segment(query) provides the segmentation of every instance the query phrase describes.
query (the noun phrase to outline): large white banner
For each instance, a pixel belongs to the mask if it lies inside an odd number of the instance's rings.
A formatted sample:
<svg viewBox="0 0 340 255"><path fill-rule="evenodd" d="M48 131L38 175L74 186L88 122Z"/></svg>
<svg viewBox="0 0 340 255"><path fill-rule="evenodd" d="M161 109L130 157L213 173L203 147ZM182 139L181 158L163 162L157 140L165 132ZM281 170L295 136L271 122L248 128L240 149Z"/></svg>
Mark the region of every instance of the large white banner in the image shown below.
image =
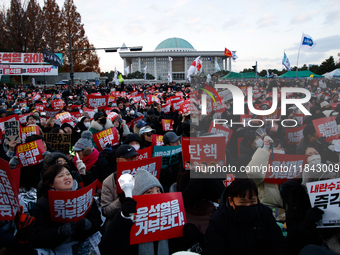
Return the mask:
<svg viewBox="0 0 340 255"><path fill-rule="evenodd" d="M58 68L54 66L50 65L0 65L0 75L21 75L25 76L29 75L32 76L32 75L36 76L43 75L48 75L52 76L53 75L57 76L58 74Z"/></svg>

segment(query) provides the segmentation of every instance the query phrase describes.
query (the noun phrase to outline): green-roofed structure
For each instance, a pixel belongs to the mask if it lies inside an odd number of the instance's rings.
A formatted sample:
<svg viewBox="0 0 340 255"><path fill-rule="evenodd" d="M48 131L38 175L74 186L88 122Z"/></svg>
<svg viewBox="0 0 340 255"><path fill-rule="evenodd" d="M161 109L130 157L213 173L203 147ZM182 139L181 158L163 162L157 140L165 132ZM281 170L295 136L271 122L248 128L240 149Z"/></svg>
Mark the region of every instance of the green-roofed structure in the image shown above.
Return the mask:
<svg viewBox="0 0 340 255"><path fill-rule="evenodd" d="M172 76L172 80L176 82L187 82L187 71L194 60L199 56L201 56L200 61L201 59L202 71L206 74L211 74L216 72L215 65L215 61L217 62L221 70L227 70L231 71L231 58L224 55L224 49L217 51L197 51L193 46L193 45L184 39L176 37L172 37L164 40L157 45L154 51L131 51L125 50L119 51L120 56L124 62L124 68L129 67L130 72L138 71L142 72L147 65L147 72L153 75L157 81L163 82L167 82L168 74L170 72ZM173 60L169 61L169 56Z"/></svg>
<svg viewBox="0 0 340 255"><path fill-rule="evenodd" d="M256 74L254 72L244 73L230 72L230 73L220 78L219 79L219 80L234 79L247 79L254 78L254 79L256 78ZM262 78L261 76L257 75L258 78Z"/></svg>
<svg viewBox="0 0 340 255"><path fill-rule="evenodd" d="M296 71L289 71L284 74L283 74L277 77L280 78L304 78L312 76L310 75L315 75L312 77L317 77L321 78L323 77L322 75L318 75L308 70L304 70L306 71L298 71L296 74Z"/></svg>

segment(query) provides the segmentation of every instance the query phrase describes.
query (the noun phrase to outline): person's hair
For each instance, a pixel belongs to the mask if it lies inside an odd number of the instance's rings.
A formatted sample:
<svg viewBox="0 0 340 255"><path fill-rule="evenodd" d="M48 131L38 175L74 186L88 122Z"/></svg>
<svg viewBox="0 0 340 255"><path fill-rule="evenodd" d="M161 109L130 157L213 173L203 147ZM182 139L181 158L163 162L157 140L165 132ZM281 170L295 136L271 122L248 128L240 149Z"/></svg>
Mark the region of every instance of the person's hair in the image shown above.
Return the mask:
<svg viewBox="0 0 340 255"><path fill-rule="evenodd" d="M308 124L303 130L303 132L304 140L309 141L309 140L308 136L310 135L314 135L316 131L314 125L312 124Z"/></svg>
<svg viewBox="0 0 340 255"><path fill-rule="evenodd" d="M227 195L232 198L237 197L245 198L248 192L250 197L248 198L250 198L254 195L258 196L258 190L256 185L254 181L248 178L243 178L241 179L235 179L227 188Z"/></svg>
<svg viewBox="0 0 340 255"><path fill-rule="evenodd" d="M49 188L50 190L50 185L54 183L54 180L57 175L61 172L63 168L65 168L71 173L70 169L69 169L68 165L55 164L48 167L43 176L42 183L43 181L43 190L42 188L43 194L47 196L48 192Z"/></svg>
<svg viewBox="0 0 340 255"><path fill-rule="evenodd" d="M25 142L27 143L30 142L37 141L35 140L40 140L44 141L44 140L43 136L34 134L32 135L31 135L27 137Z"/></svg>
<svg viewBox="0 0 340 255"><path fill-rule="evenodd" d="M244 141L250 144L256 139L256 135L255 131L251 130L247 130L246 128L244 135Z"/></svg>
<svg viewBox="0 0 340 255"><path fill-rule="evenodd" d="M55 120L57 119L55 117L52 117L48 119L46 123L45 127L50 127L50 125L54 119ZM52 126L51 128L53 128Z"/></svg>
<svg viewBox="0 0 340 255"><path fill-rule="evenodd" d="M53 127L49 133L59 133L59 132L61 128L60 126L56 126L54 127Z"/></svg>
<svg viewBox="0 0 340 255"><path fill-rule="evenodd" d="M36 116L33 115L29 115L26 117L26 121L27 123L30 117L35 118L33 119L37 120Z"/></svg>

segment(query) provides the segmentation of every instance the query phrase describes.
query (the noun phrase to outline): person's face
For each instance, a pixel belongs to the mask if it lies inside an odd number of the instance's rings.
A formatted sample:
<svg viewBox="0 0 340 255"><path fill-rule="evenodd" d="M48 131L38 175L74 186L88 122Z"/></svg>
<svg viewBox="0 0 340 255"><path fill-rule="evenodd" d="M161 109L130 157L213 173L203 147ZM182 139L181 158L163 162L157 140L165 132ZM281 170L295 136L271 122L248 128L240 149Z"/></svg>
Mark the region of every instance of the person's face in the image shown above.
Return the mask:
<svg viewBox="0 0 340 255"><path fill-rule="evenodd" d="M119 120L115 119L113 123L116 128L118 128L120 123Z"/></svg>
<svg viewBox="0 0 340 255"><path fill-rule="evenodd" d="M59 133L62 134L64 134L65 133L63 129L59 129Z"/></svg>
<svg viewBox="0 0 340 255"><path fill-rule="evenodd" d="M139 142L135 141L132 141L130 142L129 143L130 146L136 145L140 145Z"/></svg>
<svg viewBox="0 0 340 255"><path fill-rule="evenodd" d="M152 140L152 132L147 132L149 133L145 133L144 136L145 141L150 142L151 144Z"/></svg>
<svg viewBox="0 0 340 255"><path fill-rule="evenodd" d="M261 140L261 138L257 136L255 140L251 143L251 147L254 149L258 148L257 147L257 140Z"/></svg>
<svg viewBox="0 0 340 255"><path fill-rule="evenodd" d="M50 123L50 127L53 127L55 125L56 121L54 118Z"/></svg>
<svg viewBox="0 0 340 255"><path fill-rule="evenodd" d="M249 190L244 198L238 196L233 198L229 197L228 198L229 203L235 211L235 206L249 206L258 204L258 198L254 193L250 198L249 193L250 195Z"/></svg>
<svg viewBox="0 0 340 255"><path fill-rule="evenodd" d="M169 145L172 146L176 146L181 145L181 139L178 139L176 142L172 143L170 141Z"/></svg>
<svg viewBox="0 0 340 255"><path fill-rule="evenodd" d="M135 155L135 156L127 158L121 157L116 159L116 162L123 162L134 161L138 160L138 155Z"/></svg>
<svg viewBox="0 0 340 255"><path fill-rule="evenodd" d="M101 124L100 121L101 119L105 119L107 117L104 116L102 116L98 118L97 121L100 125L104 126L104 124Z"/></svg>
<svg viewBox="0 0 340 255"><path fill-rule="evenodd" d="M2 119L3 118L6 116L6 113L3 113L0 115Z"/></svg>
<svg viewBox="0 0 340 255"><path fill-rule="evenodd" d="M90 122L90 118L85 118L84 123Z"/></svg>
<svg viewBox="0 0 340 255"><path fill-rule="evenodd" d="M156 108L158 112L161 112L161 105L157 105L157 108Z"/></svg>
<svg viewBox="0 0 340 255"><path fill-rule="evenodd" d="M339 97L337 96L336 95L333 99L334 102L338 102Z"/></svg>
<svg viewBox="0 0 340 255"><path fill-rule="evenodd" d="M65 133L70 134L72 134L72 128L70 127L65 127L64 129Z"/></svg>
<svg viewBox="0 0 340 255"><path fill-rule="evenodd" d="M312 144L315 144L317 141L318 137L316 131L313 135L309 135L309 139Z"/></svg>
<svg viewBox="0 0 340 255"><path fill-rule="evenodd" d="M28 122L28 125L36 124L36 119L34 117L30 116L28 119L27 124Z"/></svg>
<svg viewBox="0 0 340 255"><path fill-rule="evenodd" d="M57 164L61 164L62 165L67 164L67 163L66 159L65 159L61 157L59 158L58 158L56 162Z"/></svg>
<svg viewBox="0 0 340 255"><path fill-rule="evenodd" d="M57 191L71 191L71 190L73 186L73 178L71 174L68 169L64 168L63 168L60 173L58 173L54 180L53 184L49 185Z"/></svg>
<svg viewBox="0 0 340 255"><path fill-rule="evenodd" d="M155 194L159 194L161 193L161 189L158 187L155 187L151 188L142 194L145 195Z"/></svg>
<svg viewBox="0 0 340 255"><path fill-rule="evenodd" d="M118 106L118 108L122 110L123 108L123 104L121 102Z"/></svg>
<svg viewBox="0 0 340 255"><path fill-rule="evenodd" d="M308 147L306 150L305 154L309 156L308 157L315 155L319 155L318 151L314 148L312 147Z"/></svg>

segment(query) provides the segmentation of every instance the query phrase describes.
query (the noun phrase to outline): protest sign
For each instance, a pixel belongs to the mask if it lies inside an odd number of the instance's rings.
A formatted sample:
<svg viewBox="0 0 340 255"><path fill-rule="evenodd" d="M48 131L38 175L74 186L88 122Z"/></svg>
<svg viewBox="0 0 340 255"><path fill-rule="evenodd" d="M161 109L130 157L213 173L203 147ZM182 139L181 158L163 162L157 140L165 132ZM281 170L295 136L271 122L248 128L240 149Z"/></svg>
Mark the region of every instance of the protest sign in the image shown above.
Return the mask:
<svg viewBox="0 0 340 255"><path fill-rule="evenodd" d="M303 125L304 120L305 116L304 114L293 113L297 121L300 125Z"/></svg>
<svg viewBox="0 0 340 255"><path fill-rule="evenodd" d="M191 108L190 103L190 99L185 100L183 103L182 102L179 106L180 108L180 112L183 113L190 113Z"/></svg>
<svg viewBox="0 0 340 255"><path fill-rule="evenodd" d="M335 116L330 116L332 117L326 117L313 120L313 123L317 133L318 137L325 137L325 141L328 142L333 141L331 140L336 140L340 138L340 134L338 128L335 118Z"/></svg>
<svg viewBox="0 0 340 255"><path fill-rule="evenodd" d="M86 108L85 109L84 107L83 112L87 112L89 114L91 121L94 117L94 113L95 115L94 109Z"/></svg>
<svg viewBox="0 0 340 255"><path fill-rule="evenodd" d="M182 146L180 145L176 146L158 146L154 147L153 156L153 157L162 156L162 167L160 168L164 169L170 165L173 165L179 162L181 157L182 150Z"/></svg>
<svg viewBox="0 0 340 255"><path fill-rule="evenodd" d="M85 187L78 190L72 191L56 191L50 190L48 191L50 214L52 221L65 223L70 222L77 222L81 219L86 217L87 213L90 211L93 202L97 184L97 180L91 184Z"/></svg>
<svg viewBox="0 0 340 255"><path fill-rule="evenodd" d="M267 169L264 182L269 183L281 184L286 181L289 180L301 178L304 167L307 162L308 155L294 155L280 154L274 153L274 155L271 154L268 161Z"/></svg>
<svg viewBox="0 0 340 255"><path fill-rule="evenodd" d="M182 151L184 169L185 168L187 169L187 165L196 166L204 165L202 166L218 165L216 164L223 166L225 163L225 152L226 146L224 140L221 141L221 137L197 137L193 138L187 137L182 137L182 147L187 149Z"/></svg>
<svg viewBox="0 0 340 255"><path fill-rule="evenodd" d="M107 120L108 118L111 122L115 121L113 120L119 115L115 112L111 112L107 114Z"/></svg>
<svg viewBox="0 0 340 255"><path fill-rule="evenodd" d="M46 118L48 119L56 116L60 110L61 109L53 109L45 108L44 110L46 114Z"/></svg>
<svg viewBox="0 0 340 255"><path fill-rule="evenodd" d="M16 166L19 168L27 166L36 165L42 162L44 157L43 158L42 153L45 151L44 146L42 140L37 140L35 141L18 145L16 149L16 154L19 158L19 162L21 162Z"/></svg>
<svg viewBox="0 0 340 255"><path fill-rule="evenodd" d="M62 109L65 105L64 101L60 99L56 99L58 100L52 100L51 103L51 107L54 109Z"/></svg>
<svg viewBox="0 0 340 255"><path fill-rule="evenodd" d="M65 120L70 119L72 118L71 114L68 112L65 112L58 114L54 117L57 119L59 119L62 124L65 123Z"/></svg>
<svg viewBox="0 0 340 255"><path fill-rule="evenodd" d="M97 133L93 135L93 140L95 143L97 147L98 151L103 151L106 147L107 143L108 144L111 146L117 145L119 143L117 130L114 126L113 128L110 128Z"/></svg>
<svg viewBox="0 0 340 255"><path fill-rule="evenodd" d="M119 177L123 174L127 173L133 175L134 177L136 173L141 169L143 169L149 172L158 179L159 179L161 168L162 161L162 157L151 157L153 158L149 158L141 160L133 161L121 162L117 162L117 175L116 182L117 192L118 194L122 193L122 191L118 182Z"/></svg>
<svg viewBox="0 0 340 255"><path fill-rule="evenodd" d="M136 123L140 120L143 120L143 116L141 116L139 117L134 119L128 123L125 125L127 125L129 129L134 127Z"/></svg>
<svg viewBox="0 0 340 255"><path fill-rule="evenodd" d="M152 137L152 141L151 146L153 151L154 147L155 146L162 146L164 145L163 140L163 136L161 135L153 134Z"/></svg>
<svg viewBox="0 0 340 255"><path fill-rule="evenodd" d="M235 180L235 175L233 174L226 174L227 178L226 176L226 180L223 181L224 186L227 187Z"/></svg>
<svg viewBox="0 0 340 255"><path fill-rule="evenodd" d="M94 108L103 109L107 107L108 105L108 96L98 96L91 95L87 96L87 107L92 109Z"/></svg>
<svg viewBox="0 0 340 255"><path fill-rule="evenodd" d="M26 119L28 115L29 116L33 114L31 113L28 113L18 116L18 119L21 125L26 125L27 123Z"/></svg>
<svg viewBox="0 0 340 255"><path fill-rule="evenodd" d="M161 106L161 110L166 114L169 113L171 109L170 110L171 104L172 103L166 103L168 104L164 104Z"/></svg>
<svg viewBox="0 0 340 255"><path fill-rule="evenodd" d="M137 201L137 211L135 214L135 224L132 226L130 234L130 245L141 243L145 243L179 237L183 235L183 227L186 222L186 217L183 200L181 192L173 192L175 193L158 194L134 196L133 198Z"/></svg>
<svg viewBox="0 0 340 255"><path fill-rule="evenodd" d="M40 128L38 126L34 125L32 126L22 127L20 130L22 142L25 143L27 137L35 134L38 135L42 134L40 132Z"/></svg>
<svg viewBox="0 0 340 255"><path fill-rule="evenodd" d="M232 130L225 127L221 125L217 124L215 124L215 127L213 127L214 125L212 122L208 131L210 133L221 135L225 137L226 147L229 142L232 134L233 132Z"/></svg>
<svg viewBox="0 0 340 255"><path fill-rule="evenodd" d="M16 141L16 142L18 145L21 141L20 136L20 128L19 121L15 120L16 121L8 121L4 122L5 132L5 136L4 141L7 146L11 141Z"/></svg>
<svg viewBox="0 0 340 255"><path fill-rule="evenodd" d="M150 158L152 157L152 149L150 145L149 147L147 147L143 149L137 151L137 153L141 154L138 157L139 160Z"/></svg>
<svg viewBox="0 0 340 255"><path fill-rule="evenodd" d="M5 117L4 117L0 119L0 128L3 133L4 133L5 129L4 123L8 121L14 121L18 120L18 115L16 114L12 115L9 116Z"/></svg>
<svg viewBox="0 0 340 255"><path fill-rule="evenodd" d="M311 182L306 184L310 200L311 208L316 207L324 211L324 213L322 216L322 220L317 223L317 228L322 228L339 227L340 223L340 216L339 212L340 202L339 198L340 194L340 179L329 179L315 182ZM328 166L324 165L327 171ZM321 176L323 172L321 170L320 175Z"/></svg>
<svg viewBox="0 0 340 255"><path fill-rule="evenodd" d="M44 110L44 106L40 104L35 104L35 109L36 111L43 112Z"/></svg>
<svg viewBox="0 0 340 255"><path fill-rule="evenodd" d="M173 127L174 121L171 119L162 119L162 127L163 131L173 131Z"/></svg>
<svg viewBox="0 0 340 255"><path fill-rule="evenodd" d="M56 150L61 152L65 154L66 155L68 155L70 150L71 150L71 134L50 133L49 133L45 133L44 136L44 138L45 142L49 144L53 150Z"/></svg>
<svg viewBox="0 0 340 255"><path fill-rule="evenodd" d="M172 100L171 102L173 111L177 111L175 110L179 111L180 110L180 106L183 102L184 104L184 99L181 99L177 100Z"/></svg>
<svg viewBox="0 0 340 255"><path fill-rule="evenodd" d="M14 220L16 214L19 209L19 202L18 195L19 187L17 181L15 180L20 179L20 176L13 176L16 175L20 175L20 171L15 171L11 169L8 162L3 159L0 159L0 199L0 221L9 220Z"/></svg>
<svg viewBox="0 0 340 255"><path fill-rule="evenodd" d="M304 129L306 125L303 126L295 128L287 128L285 129L286 135L286 144L293 145L298 144L304 139L303 134L303 129Z"/></svg>

